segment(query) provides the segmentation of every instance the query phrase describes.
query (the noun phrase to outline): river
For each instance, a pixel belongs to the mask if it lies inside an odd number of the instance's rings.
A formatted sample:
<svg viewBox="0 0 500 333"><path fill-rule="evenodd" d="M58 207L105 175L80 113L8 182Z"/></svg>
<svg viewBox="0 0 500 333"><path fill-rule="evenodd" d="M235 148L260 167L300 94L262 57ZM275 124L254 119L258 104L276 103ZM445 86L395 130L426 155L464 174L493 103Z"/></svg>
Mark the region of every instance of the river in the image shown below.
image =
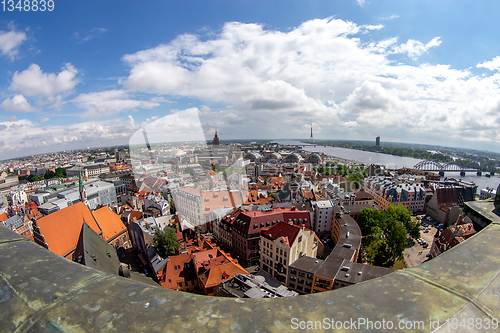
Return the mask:
<svg viewBox="0 0 500 333"><path fill-rule="evenodd" d="M405 167L411 168L422 160L408 157L402 157L393 155L336 147L316 145L302 142L295 140L276 140L274 141L282 145L295 145L302 146L305 151L322 153L328 155L354 161L365 164L374 164L383 165L389 169L397 169ZM474 173L466 173L466 176L460 176L460 172L446 172L444 177L451 177L474 183L478 186L478 194L481 189L488 187L496 189L500 183L499 175L495 175L490 178L483 176L478 176Z"/></svg>

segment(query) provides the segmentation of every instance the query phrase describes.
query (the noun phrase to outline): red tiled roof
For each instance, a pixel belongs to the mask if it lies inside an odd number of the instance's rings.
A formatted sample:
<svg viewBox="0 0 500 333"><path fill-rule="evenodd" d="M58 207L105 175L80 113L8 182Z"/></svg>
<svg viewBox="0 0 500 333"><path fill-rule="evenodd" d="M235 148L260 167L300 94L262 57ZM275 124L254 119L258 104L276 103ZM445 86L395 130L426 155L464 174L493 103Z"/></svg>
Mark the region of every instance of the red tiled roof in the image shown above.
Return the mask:
<svg viewBox="0 0 500 333"><path fill-rule="evenodd" d="M0 213L0 222L2 222L8 219L9 218L7 214L6 213L2 213L1 215Z"/></svg>
<svg viewBox="0 0 500 333"><path fill-rule="evenodd" d="M248 197L244 204L246 205L253 204L264 205L272 203L273 199L269 197L266 197L261 194L259 195L257 190L252 190L248 192Z"/></svg>
<svg viewBox="0 0 500 333"><path fill-rule="evenodd" d="M122 233L127 229L121 220L119 216L112 211L107 205L93 212L94 217L101 228L103 233L104 239L107 241Z"/></svg>
<svg viewBox="0 0 500 333"><path fill-rule="evenodd" d="M262 232L262 236L270 240L274 241L282 237L286 243L288 247L291 247L295 240L301 228L297 226L282 222L275 225L267 230Z"/></svg>
<svg viewBox="0 0 500 333"><path fill-rule="evenodd" d="M142 214L143 216L142 212L133 210L133 211L130 212L130 220L140 221L138 220L142 219Z"/></svg>
<svg viewBox="0 0 500 333"><path fill-rule="evenodd" d="M83 203L80 202L73 205L38 219L37 224L50 250L58 255L63 256L75 249L77 244L84 221L97 233L100 234L101 232L90 211Z"/></svg>
<svg viewBox="0 0 500 333"><path fill-rule="evenodd" d="M242 201L241 192L236 191L234 192L226 190L220 191L206 191L202 192L203 202L203 213L206 214L210 213L216 209L229 208L239 206L243 203Z"/></svg>
<svg viewBox="0 0 500 333"><path fill-rule="evenodd" d="M239 209L234 210L229 214L225 216L222 220L223 223L230 224L236 229L241 231L245 234L259 233L266 227L272 226L272 222L277 223L278 221L285 222L291 221L293 223L299 225L303 225L307 228L310 228L310 216L308 211L300 211L293 207L283 208L279 207L272 210L273 211L263 212L259 210L251 211L246 211Z"/></svg>
<svg viewBox="0 0 500 333"><path fill-rule="evenodd" d="M205 289L207 289L218 285L224 281L233 277L236 275L241 274L249 275L249 273L242 267L240 265L230 261L229 262L212 267L200 275L199 279Z"/></svg>
<svg viewBox="0 0 500 333"><path fill-rule="evenodd" d="M168 261L163 269L164 275L163 274L161 285L163 288L176 290L178 287L178 283L181 282L196 280L196 275L192 263L192 259L190 254L182 254L178 255L170 256Z"/></svg>
<svg viewBox="0 0 500 333"><path fill-rule="evenodd" d="M191 187L187 186L189 187L181 187L177 188L177 190L186 192L193 195L197 196L201 196L202 188L201 186L195 187Z"/></svg>

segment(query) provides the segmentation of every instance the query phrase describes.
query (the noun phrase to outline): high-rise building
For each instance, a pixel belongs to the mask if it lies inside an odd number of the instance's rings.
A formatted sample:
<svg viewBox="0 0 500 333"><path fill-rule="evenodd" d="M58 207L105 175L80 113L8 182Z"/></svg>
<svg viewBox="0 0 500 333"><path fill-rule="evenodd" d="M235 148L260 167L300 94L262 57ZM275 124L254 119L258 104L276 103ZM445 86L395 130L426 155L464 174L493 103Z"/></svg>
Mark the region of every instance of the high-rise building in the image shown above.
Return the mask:
<svg viewBox="0 0 500 333"><path fill-rule="evenodd" d="M376 147L380 147L380 136L377 136L376 139Z"/></svg>
<svg viewBox="0 0 500 333"><path fill-rule="evenodd" d="M310 139L310 143L314 143L313 133L312 124L311 125L311 132Z"/></svg>

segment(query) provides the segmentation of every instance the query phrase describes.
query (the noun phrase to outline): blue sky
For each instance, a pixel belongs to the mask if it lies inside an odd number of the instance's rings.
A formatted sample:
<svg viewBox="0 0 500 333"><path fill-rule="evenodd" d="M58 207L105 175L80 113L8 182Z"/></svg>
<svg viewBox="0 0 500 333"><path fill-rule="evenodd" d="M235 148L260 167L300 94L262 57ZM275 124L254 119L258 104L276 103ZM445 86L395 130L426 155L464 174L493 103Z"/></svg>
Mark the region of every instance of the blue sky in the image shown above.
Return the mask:
<svg viewBox="0 0 500 333"><path fill-rule="evenodd" d="M0 11L0 159L78 148L126 144L133 133L162 117L184 110L198 110L207 139L217 128L222 139L249 138L308 138L311 121L318 139L373 140L377 134L387 141L424 143L500 151L500 80L500 44L498 40L500 3L496 1L255 1L56 1L52 12Z"/></svg>

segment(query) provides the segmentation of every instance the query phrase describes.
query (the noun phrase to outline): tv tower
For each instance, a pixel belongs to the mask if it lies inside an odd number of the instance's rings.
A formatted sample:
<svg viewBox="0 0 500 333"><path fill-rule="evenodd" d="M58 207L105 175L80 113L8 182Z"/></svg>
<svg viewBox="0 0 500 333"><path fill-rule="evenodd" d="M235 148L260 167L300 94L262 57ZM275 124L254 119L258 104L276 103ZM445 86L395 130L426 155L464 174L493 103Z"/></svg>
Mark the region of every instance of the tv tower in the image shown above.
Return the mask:
<svg viewBox="0 0 500 333"><path fill-rule="evenodd" d="M310 143L314 143L313 133L312 122L311 125L311 132L310 139Z"/></svg>

